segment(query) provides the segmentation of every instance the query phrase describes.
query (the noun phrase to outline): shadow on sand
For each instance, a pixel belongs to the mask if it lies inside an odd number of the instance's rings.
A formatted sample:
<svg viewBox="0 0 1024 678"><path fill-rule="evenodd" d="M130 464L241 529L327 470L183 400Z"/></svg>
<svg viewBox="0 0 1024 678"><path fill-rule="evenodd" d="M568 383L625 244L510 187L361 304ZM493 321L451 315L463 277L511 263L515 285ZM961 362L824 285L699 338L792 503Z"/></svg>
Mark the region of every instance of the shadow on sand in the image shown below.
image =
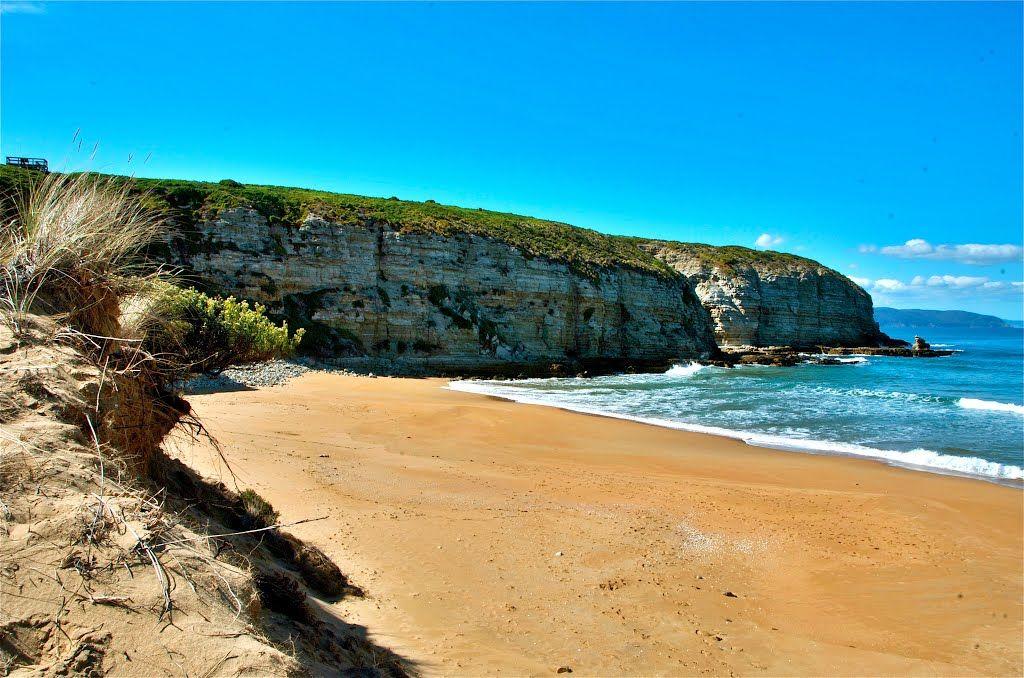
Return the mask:
<svg viewBox="0 0 1024 678"><path fill-rule="evenodd" d="M346 622L331 611L331 603L363 594L320 549L279 528L267 529L254 517L241 496L221 483L208 481L191 468L176 459L163 457L154 473L157 484L165 488L168 504L195 529L212 535L259 530L251 533L209 537L209 544L215 558L252 570L254 587L260 600L259 627L271 644L294 656L312 675L373 676L415 676L422 672L417 664L372 641L366 627Z"/></svg>

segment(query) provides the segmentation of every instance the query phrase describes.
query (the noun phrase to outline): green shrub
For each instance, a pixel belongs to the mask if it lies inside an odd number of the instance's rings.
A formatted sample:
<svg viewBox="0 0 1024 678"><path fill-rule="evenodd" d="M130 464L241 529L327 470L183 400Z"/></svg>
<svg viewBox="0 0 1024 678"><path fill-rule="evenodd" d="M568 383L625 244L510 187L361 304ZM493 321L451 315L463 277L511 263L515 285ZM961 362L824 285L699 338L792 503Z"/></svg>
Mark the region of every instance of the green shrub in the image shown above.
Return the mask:
<svg viewBox="0 0 1024 678"><path fill-rule="evenodd" d="M252 306L233 297L221 298L210 297L196 290L166 286L159 291L151 314L156 320L154 328L146 334L147 349L156 356L170 356L173 360L183 362L193 370L217 374L232 365L288 357L294 354L304 332L300 327L290 337L287 322L277 326L265 316L265 307L259 304Z"/></svg>
<svg viewBox="0 0 1024 678"><path fill-rule="evenodd" d="M242 503L243 510L250 520L254 528L263 528L277 524L279 518L279 514L268 501L252 489L246 489L239 494L239 498Z"/></svg>
<svg viewBox="0 0 1024 678"><path fill-rule="evenodd" d="M428 298L434 306L441 306L448 297L448 291L445 285L433 285L428 292Z"/></svg>

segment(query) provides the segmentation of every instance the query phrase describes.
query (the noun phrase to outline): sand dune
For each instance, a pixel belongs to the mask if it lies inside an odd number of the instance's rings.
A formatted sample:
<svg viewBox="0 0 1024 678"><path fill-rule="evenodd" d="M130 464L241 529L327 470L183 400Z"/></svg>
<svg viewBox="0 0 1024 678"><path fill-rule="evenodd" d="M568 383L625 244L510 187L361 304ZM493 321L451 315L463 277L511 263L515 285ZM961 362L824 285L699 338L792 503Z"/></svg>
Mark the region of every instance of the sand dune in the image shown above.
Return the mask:
<svg viewBox="0 0 1024 678"><path fill-rule="evenodd" d="M441 380L378 379L310 373L282 387L190 397L192 404L221 442L240 486L253 486L280 510L285 521L326 515L294 531L322 547L371 597L337 603L347 620L368 626L376 641L415 661L426 674L550 674L565 666L577 674L746 675L815 674L1022 674L1022 507L1020 490L977 481L896 469L875 462L763 450L728 440L445 391ZM180 443L176 454L208 474L232 481L210 447Z"/></svg>

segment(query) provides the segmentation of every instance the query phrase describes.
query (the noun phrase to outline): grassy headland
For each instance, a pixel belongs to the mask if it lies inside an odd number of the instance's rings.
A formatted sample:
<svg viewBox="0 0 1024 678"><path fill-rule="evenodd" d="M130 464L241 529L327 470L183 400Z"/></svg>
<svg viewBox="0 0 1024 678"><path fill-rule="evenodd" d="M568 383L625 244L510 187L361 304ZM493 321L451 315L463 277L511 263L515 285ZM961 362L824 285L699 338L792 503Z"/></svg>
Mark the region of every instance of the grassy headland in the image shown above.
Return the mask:
<svg viewBox="0 0 1024 678"><path fill-rule="evenodd" d="M431 201L420 202L269 185L244 184L231 180L216 182L110 176L111 181L128 183L148 207L158 210L186 225L215 215L224 208L247 207L255 209L273 223L297 228L310 213L337 222L369 221L386 223L401 232L445 235L471 234L506 242L529 255L564 262L579 272L592 275L604 267L624 267L668 278L677 277L678 273L642 246L658 245L687 254L727 270L739 265L758 264L780 270L825 268L816 261L790 254L729 246L724 247L611 235L559 222L514 214L446 205ZM37 175L19 168L0 167L0 195L31 183Z"/></svg>
<svg viewBox="0 0 1024 678"><path fill-rule="evenodd" d="M518 248L529 255L564 262L579 271L591 274L602 268L622 266L664 277L676 276L668 266L637 246L633 239L612 236L562 223L514 214L444 205L430 200L423 202L403 200L396 197L380 198L289 187L244 184L231 180L213 182L108 176L113 182L128 182L147 205L187 224L216 215L220 210L238 207L252 207L273 222L297 228L310 213L335 222L369 221L386 223L402 232L445 235L470 234L496 239ZM0 192L7 193L12 189L31 183L35 179L30 171L3 166L0 170Z"/></svg>
<svg viewBox="0 0 1024 678"><path fill-rule="evenodd" d="M740 246L718 246L696 243L639 239L639 243L648 247L660 248L692 258L703 264L716 268L724 272L734 272L739 268L754 266L766 271L780 273L789 271L828 272L839 276L843 275L814 260L788 253L766 250L757 250Z"/></svg>

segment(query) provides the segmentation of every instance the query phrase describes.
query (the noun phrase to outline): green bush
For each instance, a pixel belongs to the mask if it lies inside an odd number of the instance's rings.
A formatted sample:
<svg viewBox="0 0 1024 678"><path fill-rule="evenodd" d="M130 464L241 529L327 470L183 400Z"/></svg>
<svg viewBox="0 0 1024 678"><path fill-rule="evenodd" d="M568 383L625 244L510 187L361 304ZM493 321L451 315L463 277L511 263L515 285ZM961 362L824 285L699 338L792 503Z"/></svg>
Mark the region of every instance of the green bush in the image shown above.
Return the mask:
<svg viewBox="0 0 1024 678"><path fill-rule="evenodd" d="M286 321L278 327L265 316L265 307L259 304L252 306L233 297L221 298L210 297L196 290L168 286L158 293L153 314L157 321L154 328L147 334L146 340L151 353L185 363L194 371L218 373L233 365L293 356L305 330L300 328L290 337Z"/></svg>
<svg viewBox="0 0 1024 678"><path fill-rule="evenodd" d="M251 489L245 489L239 495L243 509L254 529L265 528L276 524L279 519L279 512L275 510L271 504L255 491Z"/></svg>

